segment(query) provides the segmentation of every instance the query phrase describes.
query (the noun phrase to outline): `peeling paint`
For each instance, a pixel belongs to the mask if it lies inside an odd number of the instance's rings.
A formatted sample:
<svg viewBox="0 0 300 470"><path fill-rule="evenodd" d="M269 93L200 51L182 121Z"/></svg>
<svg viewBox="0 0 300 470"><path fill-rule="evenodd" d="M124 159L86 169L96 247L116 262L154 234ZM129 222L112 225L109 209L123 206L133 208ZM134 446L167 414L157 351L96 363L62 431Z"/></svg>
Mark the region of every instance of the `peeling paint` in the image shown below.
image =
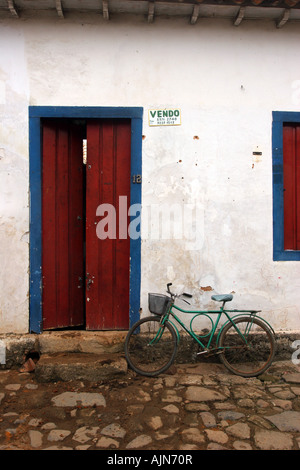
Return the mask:
<svg viewBox="0 0 300 470"><path fill-rule="evenodd" d="M29 231L27 231L22 235L21 240L23 242L29 243Z"/></svg>

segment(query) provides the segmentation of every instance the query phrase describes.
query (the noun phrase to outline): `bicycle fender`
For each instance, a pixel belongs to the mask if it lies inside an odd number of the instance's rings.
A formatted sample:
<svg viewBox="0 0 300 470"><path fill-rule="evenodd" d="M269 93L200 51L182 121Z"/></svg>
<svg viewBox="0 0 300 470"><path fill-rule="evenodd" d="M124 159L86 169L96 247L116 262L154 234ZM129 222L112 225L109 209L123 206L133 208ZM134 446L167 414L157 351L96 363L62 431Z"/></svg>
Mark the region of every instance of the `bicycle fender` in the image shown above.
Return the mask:
<svg viewBox="0 0 300 470"><path fill-rule="evenodd" d="M275 332L272 326L263 318L259 316L255 315L254 319L255 318L256 318L260 320L267 325L275 337ZM222 331L227 324L230 323L230 320L227 320L223 325L220 330L217 337L216 342L217 346L219 342L219 338L222 332ZM248 316L250 317L251 315L249 314L241 313L232 317L233 321L235 318Z"/></svg>

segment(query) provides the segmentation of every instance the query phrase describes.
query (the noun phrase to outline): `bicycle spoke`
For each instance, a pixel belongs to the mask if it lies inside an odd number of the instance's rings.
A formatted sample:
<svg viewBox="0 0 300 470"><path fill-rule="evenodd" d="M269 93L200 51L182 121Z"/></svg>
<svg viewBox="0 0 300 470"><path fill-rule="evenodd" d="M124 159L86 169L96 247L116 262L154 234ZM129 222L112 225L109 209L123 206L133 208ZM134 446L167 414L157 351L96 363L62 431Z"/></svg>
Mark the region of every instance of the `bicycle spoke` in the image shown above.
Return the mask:
<svg viewBox="0 0 300 470"><path fill-rule="evenodd" d="M173 328L168 323L161 327L159 317L147 317L136 324L128 334L125 345L125 354L130 366L137 372L143 375L156 375L164 371L170 366L174 359L177 348L177 344L176 335Z"/></svg>
<svg viewBox="0 0 300 470"><path fill-rule="evenodd" d="M220 341L219 346L223 348L223 352L220 355L220 359L228 369L236 374L247 377L256 376L262 373L270 366L274 356L275 346L273 335L264 322L254 318L243 317L235 321L236 325L243 336L239 335L232 324L228 324L224 329L220 337Z"/></svg>

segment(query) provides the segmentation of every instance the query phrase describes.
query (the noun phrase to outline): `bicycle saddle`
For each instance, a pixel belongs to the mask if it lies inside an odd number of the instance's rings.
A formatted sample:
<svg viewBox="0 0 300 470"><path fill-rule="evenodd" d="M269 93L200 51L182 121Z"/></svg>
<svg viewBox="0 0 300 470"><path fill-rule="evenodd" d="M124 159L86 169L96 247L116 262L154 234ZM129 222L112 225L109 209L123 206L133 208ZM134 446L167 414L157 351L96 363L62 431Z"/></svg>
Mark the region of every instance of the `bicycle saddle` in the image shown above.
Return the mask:
<svg viewBox="0 0 300 470"><path fill-rule="evenodd" d="M211 299L219 302L224 302L231 301L233 299L233 295L229 294L226 294L222 295L215 295L211 296Z"/></svg>

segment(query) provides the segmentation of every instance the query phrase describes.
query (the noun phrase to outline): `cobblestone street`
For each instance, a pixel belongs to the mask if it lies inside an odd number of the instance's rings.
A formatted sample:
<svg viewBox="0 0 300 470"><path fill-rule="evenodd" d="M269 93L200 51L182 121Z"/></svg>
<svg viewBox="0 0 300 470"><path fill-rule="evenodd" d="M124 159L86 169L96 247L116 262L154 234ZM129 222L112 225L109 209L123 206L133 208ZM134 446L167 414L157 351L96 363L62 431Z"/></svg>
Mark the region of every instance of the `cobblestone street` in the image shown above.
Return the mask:
<svg viewBox="0 0 300 470"><path fill-rule="evenodd" d="M16 370L0 370L0 450L22 449L27 450L55 449L70 450L108 450L117 452L121 450L134 451L140 450L163 451L227 450L300 450L300 367L288 361L274 363L267 373L259 378L246 379L230 374L219 364L200 363L174 366L171 372L155 378L147 378L135 375L131 370L120 379L99 383L67 382L37 383L34 373L22 373Z"/></svg>

